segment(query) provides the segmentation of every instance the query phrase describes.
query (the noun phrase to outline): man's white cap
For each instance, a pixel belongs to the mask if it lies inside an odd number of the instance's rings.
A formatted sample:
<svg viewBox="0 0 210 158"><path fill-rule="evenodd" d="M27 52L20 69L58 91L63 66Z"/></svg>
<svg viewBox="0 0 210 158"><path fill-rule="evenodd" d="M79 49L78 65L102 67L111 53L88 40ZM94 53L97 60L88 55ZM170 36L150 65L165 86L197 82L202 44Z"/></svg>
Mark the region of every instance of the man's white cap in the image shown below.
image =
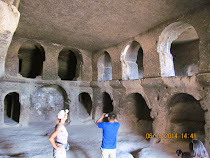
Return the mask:
<svg viewBox="0 0 210 158"><path fill-rule="evenodd" d="M58 119L63 119L65 115L66 114L70 111L67 109L66 110L62 110L56 115L58 115Z"/></svg>

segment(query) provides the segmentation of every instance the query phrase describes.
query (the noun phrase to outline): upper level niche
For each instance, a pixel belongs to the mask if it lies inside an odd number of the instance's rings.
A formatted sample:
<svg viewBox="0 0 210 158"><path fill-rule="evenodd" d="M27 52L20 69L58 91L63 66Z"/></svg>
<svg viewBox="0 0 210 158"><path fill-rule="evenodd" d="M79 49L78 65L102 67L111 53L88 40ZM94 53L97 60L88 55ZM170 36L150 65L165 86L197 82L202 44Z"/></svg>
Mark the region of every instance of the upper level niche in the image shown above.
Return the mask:
<svg viewBox="0 0 210 158"><path fill-rule="evenodd" d="M159 38L158 47L157 49L159 54L160 63L161 75L162 77L173 76L191 76L199 72L198 64L199 60L199 38L197 33L193 26L189 24L181 22L175 22L166 27L161 34Z"/></svg>
<svg viewBox="0 0 210 158"><path fill-rule="evenodd" d="M126 46L121 55L122 74L122 79L125 80L131 80L143 78L143 69L144 71L143 62L143 50L139 43L136 41L134 41L132 42Z"/></svg>
<svg viewBox="0 0 210 158"><path fill-rule="evenodd" d="M19 50L18 54L19 62L19 72L23 77L30 78L35 78L42 75L43 65L43 61L45 61L45 53L43 48L40 44L32 42L33 41L28 41L23 44Z"/></svg>
<svg viewBox="0 0 210 158"><path fill-rule="evenodd" d="M112 65L111 58L108 52L105 51L98 59L97 65L98 71L98 79L99 81L103 81L112 80Z"/></svg>
<svg viewBox="0 0 210 158"><path fill-rule="evenodd" d="M62 80L77 80L77 79L80 75L79 76L81 69L80 71L81 63L81 59L79 51L75 50L63 49L60 53L58 58L58 62L59 66L58 75L61 79Z"/></svg>

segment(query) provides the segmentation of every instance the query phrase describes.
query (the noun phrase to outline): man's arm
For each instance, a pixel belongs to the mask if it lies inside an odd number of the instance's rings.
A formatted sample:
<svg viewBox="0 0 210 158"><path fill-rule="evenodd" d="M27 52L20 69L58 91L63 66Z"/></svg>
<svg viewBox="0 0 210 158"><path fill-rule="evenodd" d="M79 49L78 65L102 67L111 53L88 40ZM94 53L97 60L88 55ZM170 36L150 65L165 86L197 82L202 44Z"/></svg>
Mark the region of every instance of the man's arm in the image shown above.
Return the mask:
<svg viewBox="0 0 210 158"><path fill-rule="evenodd" d="M100 121L101 123L104 118L106 114L107 113L103 113L101 117L96 121L96 124L97 126Z"/></svg>

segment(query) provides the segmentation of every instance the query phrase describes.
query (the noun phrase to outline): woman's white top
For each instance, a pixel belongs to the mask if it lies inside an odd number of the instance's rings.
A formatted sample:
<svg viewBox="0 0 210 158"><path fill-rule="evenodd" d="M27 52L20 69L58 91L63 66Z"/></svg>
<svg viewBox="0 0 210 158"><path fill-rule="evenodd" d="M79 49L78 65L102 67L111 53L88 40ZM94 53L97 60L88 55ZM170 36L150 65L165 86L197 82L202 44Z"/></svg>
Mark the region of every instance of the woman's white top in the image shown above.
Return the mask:
<svg viewBox="0 0 210 158"><path fill-rule="evenodd" d="M56 126L55 130L59 129L60 130L62 131L60 132L59 132L56 138L55 139L56 142L64 144L67 144L68 137L68 133L64 125L60 123Z"/></svg>

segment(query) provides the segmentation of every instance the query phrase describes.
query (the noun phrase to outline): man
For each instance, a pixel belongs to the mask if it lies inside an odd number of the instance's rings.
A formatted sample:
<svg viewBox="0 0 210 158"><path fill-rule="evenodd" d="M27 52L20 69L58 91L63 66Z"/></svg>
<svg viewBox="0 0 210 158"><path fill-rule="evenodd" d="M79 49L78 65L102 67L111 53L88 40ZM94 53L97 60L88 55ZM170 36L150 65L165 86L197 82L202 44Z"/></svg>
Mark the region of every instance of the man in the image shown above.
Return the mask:
<svg viewBox="0 0 210 158"><path fill-rule="evenodd" d="M106 114L104 113L96 122L96 124L98 127L103 129L103 138L101 148L101 158L109 158L110 155L110 158L116 158L116 149L117 133L120 126L120 124L116 119L116 114L113 112L112 112L108 114L108 122L102 122Z"/></svg>

